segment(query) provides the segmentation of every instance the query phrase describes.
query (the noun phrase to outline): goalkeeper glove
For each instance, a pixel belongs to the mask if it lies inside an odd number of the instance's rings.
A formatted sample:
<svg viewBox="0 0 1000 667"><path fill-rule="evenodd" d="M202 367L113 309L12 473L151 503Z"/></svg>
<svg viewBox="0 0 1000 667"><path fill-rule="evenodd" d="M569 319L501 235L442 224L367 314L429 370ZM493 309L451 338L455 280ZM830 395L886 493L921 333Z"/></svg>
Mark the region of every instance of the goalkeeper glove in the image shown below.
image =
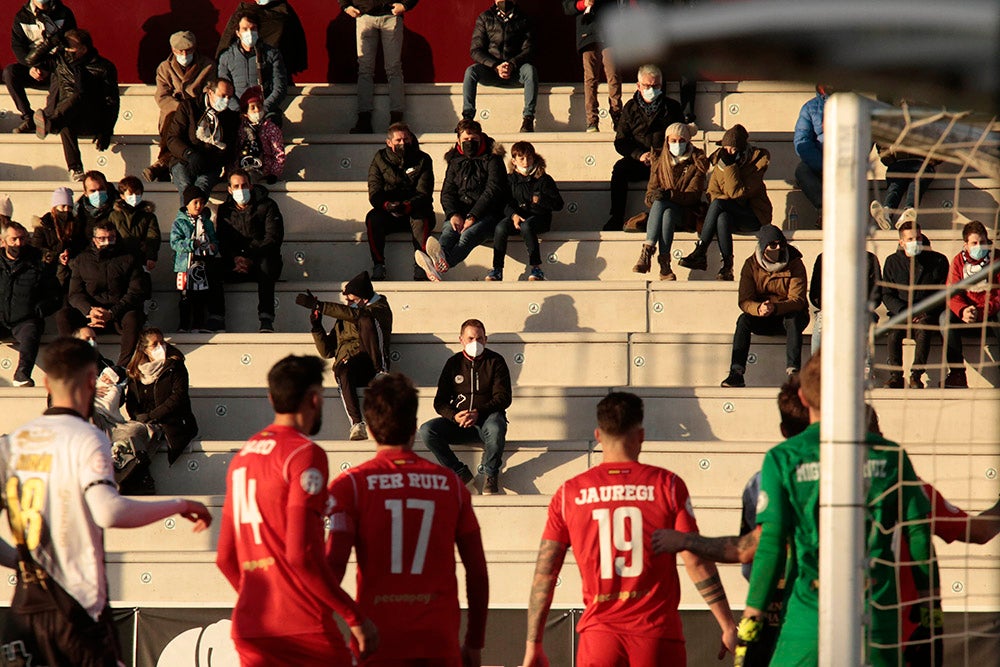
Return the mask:
<svg viewBox="0 0 1000 667"><path fill-rule="evenodd" d="M734 667L743 667L749 645L758 641L764 626L763 622L759 616L757 617L743 617L737 627L737 645L734 658Z"/></svg>

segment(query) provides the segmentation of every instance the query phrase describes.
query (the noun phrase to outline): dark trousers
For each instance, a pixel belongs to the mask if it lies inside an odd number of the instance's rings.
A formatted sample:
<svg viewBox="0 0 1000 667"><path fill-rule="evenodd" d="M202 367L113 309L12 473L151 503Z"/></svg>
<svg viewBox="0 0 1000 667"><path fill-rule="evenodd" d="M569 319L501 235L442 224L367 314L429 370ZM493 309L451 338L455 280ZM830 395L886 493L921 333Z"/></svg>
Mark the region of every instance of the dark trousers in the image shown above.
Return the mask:
<svg viewBox="0 0 1000 667"><path fill-rule="evenodd" d="M420 217L412 217L406 216L398 217L379 209L371 209L365 219L370 254L374 264L385 264L385 252L386 236L391 233L401 233L410 232L413 244L414 250L425 250L427 240L434 225L433 213Z"/></svg>
<svg viewBox="0 0 1000 667"><path fill-rule="evenodd" d="M809 321L809 314L807 310L802 310L778 315L773 315L765 317L755 316L743 313L738 318L734 335L731 362L731 370L741 373L745 372L750 346L752 334L770 336L786 336L786 369L801 370L802 333Z"/></svg>
<svg viewBox="0 0 1000 667"><path fill-rule="evenodd" d="M1000 324L996 315L991 316L986 322L980 322L973 325L967 325L949 309L942 314L940 321L942 334L946 351L946 358L949 370L962 370L964 365L963 338L972 338L982 341L984 330L986 341L1000 349ZM949 322L951 326L946 326Z"/></svg>
<svg viewBox="0 0 1000 667"><path fill-rule="evenodd" d="M495 228L499 221L499 216L487 215L478 220L462 232L455 231L449 220L445 221L440 238L441 247L450 268L456 266L466 259L475 248L493 237Z"/></svg>
<svg viewBox="0 0 1000 667"><path fill-rule="evenodd" d="M803 162L799 162L795 170L795 177L798 184L804 195L809 201L818 211L822 211L823 197L823 177L821 172L817 172Z"/></svg>
<svg viewBox="0 0 1000 667"><path fill-rule="evenodd" d="M49 90L49 79L38 81L31 77L29 67L16 62L8 65L3 69L3 81L11 98L22 119L26 120L32 117L32 111L26 91L28 87L41 90Z"/></svg>
<svg viewBox="0 0 1000 667"><path fill-rule="evenodd" d="M924 165L923 160L918 158L910 159L899 159L887 168L886 179L886 190L883 202L884 207L891 209L896 209L900 207L900 203L904 202L902 208L910 208L920 201L928 186L932 183L936 171L933 165ZM923 166L922 178L916 176Z"/></svg>
<svg viewBox="0 0 1000 667"><path fill-rule="evenodd" d="M117 362L118 366L126 366L131 359L137 343L139 335L145 322L145 314L140 310L130 310L124 312L116 319L103 328L93 328L97 335L118 333L121 335L120 352ZM59 336L70 336L74 330L83 326L88 326L88 317L72 306L67 306L56 312L56 320Z"/></svg>
<svg viewBox="0 0 1000 667"><path fill-rule="evenodd" d="M50 134L60 134L66 164L68 169L82 170L82 158L78 143L79 136L89 136L97 134L99 125L96 115L99 111L79 102L70 105L67 100L61 100L56 89L52 86L49 93L45 112L50 121Z"/></svg>
<svg viewBox="0 0 1000 667"><path fill-rule="evenodd" d="M351 421L352 425L363 421L358 395L358 388L367 386L375 376L376 372L371 359L367 354L360 354L352 357L348 357L337 362L334 368L334 374L340 390L345 410Z"/></svg>
<svg viewBox="0 0 1000 667"><path fill-rule="evenodd" d="M610 216L620 227L624 222L629 182L648 182L650 175L650 167L631 157L623 157L615 163L612 172L610 184L611 202Z"/></svg>
<svg viewBox="0 0 1000 667"><path fill-rule="evenodd" d="M890 376L899 377L903 375L902 345L904 338L912 338L915 342L915 350L913 364L911 368L911 375L919 376L925 371L931 344L938 333L936 329L918 328L911 328L906 325L900 325L900 327L891 329L886 335L887 356L886 363L889 367ZM923 325L933 324L937 321L936 316L928 318Z"/></svg>
<svg viewBox="0 0 1000 667"><path fill-rule="evenodd" d="M212 329L221 327L224 323L225 309L225 301L222 277L219 270L219 259L206 261L206 268L208 280L208 288L204 290L185 290L180 292L179 309L179 329L183 330L202 329L207 328Z"/></svg>
<svg viewBox="0 0 1000 667"><path fill-rule="evenodd" d="M475 426L466 428L461 427L453 420L442 417L435 418L423 424L419 429L420 437L442 466L449 468L459 474L468 469L458 458L451 449L451 445L480 442L484 444L484 449L481 468L487 476L497 476L501 470L507 427L505 411L492 413Z"/></svg>
<svg viewBox="0 0 1000 667"><path fill-rule="evenodd" d="M240 273L230 270L226 273L225 282L256 282L258 287L258 304L257 309L259 318L273 320L275 315L274 299L276 283L280 276L283 266L283 261L279 253L263 256L255 260L247 273ZM223 261L232 262L232 258L228 258Z"/></svg>
<svg viewBox="0 0 1000 667"><path fill-rule="evenodd" d="M713 237L717 237L720 252L723 258L733 259L733 232L753 233L760 229L761 225L749 205L738 200L715 199L709 205L698 243L707 251Z"/></svg>
<svg viewBox="0 0 1000 667"><path fill-rule="evenodd" d="M12 325L7 325L0 323L0 337L5 338L9 336L14 338L19 354L18 364L13 379L17 381L25 381L30 380L37 357L41 337L44 331L44 320L40 318L31 318Z"/></svg>
<svg viewBox="0 0 1000 667"><path fill-rule="evenodd" d="M500 221L494 231L494 238L493 269L502 270L507 252L509 235L521 234L529 254L528 264L533 267L541 264L539 235L548 231L551 226L551 215L540 214L523 219L519 230L515 227L512 219L508 217Z"/></svg>

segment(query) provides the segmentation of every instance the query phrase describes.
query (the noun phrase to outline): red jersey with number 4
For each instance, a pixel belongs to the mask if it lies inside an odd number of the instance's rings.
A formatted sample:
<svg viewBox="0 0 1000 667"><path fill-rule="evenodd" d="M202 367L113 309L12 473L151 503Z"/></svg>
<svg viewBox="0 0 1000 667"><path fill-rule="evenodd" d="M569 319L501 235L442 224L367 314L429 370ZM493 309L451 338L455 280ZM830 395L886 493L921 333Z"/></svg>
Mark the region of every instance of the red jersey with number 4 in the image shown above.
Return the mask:
<svg viewBox="0 0 1000 667"><path fill-rule="evenodd" d="M302 580L287 558L286 541L289 515L301 515L302 506L307 507L306 553L320 554L315 561L323 563L324 533L323 518L328 510L328 463L324 450L294 428L272 425L251 438L230 463L219 544L220 560L228 550L235 549L240 569L238 597L232 616L234 637L246 638L339 632L330 609Z"/></svg>
<svg viewBox="0 0 1000 667"><path fill-rule="evenodd" d="M656 529L669 528L684 532L697 532L697 526L686 486L681 478L668 470L636 462L632 463L604 463L565 482L553 497L549 507L548 519L542 538L571 546L581 573L585 610L577 626L577 632L594 629L644 636L683 640L683 630L678 610L680 591L675 554L653 554L651 536Z"/></svg>
<svg viewBox="0 0 1000 667"><path fill-rule="evenodd" d="M480 531L468 489L453 472L411 453L381 452L372 459L338 476L330 485L334 506L331 518L331 540L352 539L357 557L357 601L365 615L377 625L381 638L377 659L432 658L458 658L460 615L456 575L455 544L459 536Z"/></svg>

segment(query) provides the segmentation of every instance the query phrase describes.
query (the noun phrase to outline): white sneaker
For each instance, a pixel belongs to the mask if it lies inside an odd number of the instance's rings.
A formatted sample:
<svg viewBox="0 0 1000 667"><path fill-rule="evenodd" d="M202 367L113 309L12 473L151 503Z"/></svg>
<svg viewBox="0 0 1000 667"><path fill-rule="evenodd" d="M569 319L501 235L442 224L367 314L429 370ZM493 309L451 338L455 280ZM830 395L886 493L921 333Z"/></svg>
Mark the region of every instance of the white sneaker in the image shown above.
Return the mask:
<svg viewBox="0 0 1000 667"><path fill-rule="evenodd" d="M368 440L367 428L364 420L353 425L350 430L349 440L354 441Z"/></svg>
<svg viewBox="0 0 1000 667"><path fill-rule="evenodd" d="M428 280L433 282L437 282L441 281L441 275L437 270L432 259L425 253L419 250L414 250L414 258L415 262L425 273Z"/></svg>
<svg viewBox="0 0 1000 667"><path fill-rule="evenodd" d="M893 228L889 221L886 214L886 209L877 201L872 201L870 205L870 211L871 215L875 221L882 230L889 230Z"/></svg>
<svg viewBox="0 0 1000 667"><path fill-rule="evenodd" d="M426 253L432 260L437 271L441 274L446 273L450 268L446 258L438 240L433 237L429 237L426 243Z"/></svg>
<svg viewBox="0 0 1000 667"><path fill-rule="evenodd" d="M913 206L904 210L896 222L894 227L898 230L905 222L915 223L917 218L917 213Z"/></svg>

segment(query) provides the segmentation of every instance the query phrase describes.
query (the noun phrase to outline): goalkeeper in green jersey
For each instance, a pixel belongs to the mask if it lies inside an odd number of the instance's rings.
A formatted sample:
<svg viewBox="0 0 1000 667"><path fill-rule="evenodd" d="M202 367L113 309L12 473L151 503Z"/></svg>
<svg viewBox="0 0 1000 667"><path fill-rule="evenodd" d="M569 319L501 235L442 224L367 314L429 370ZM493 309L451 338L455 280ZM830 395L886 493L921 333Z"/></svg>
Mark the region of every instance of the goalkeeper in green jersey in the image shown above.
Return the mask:
<svg viewBox="0 0 1000 667"><path fill-rule="evenodd" d="M789 541L792 545L795 560L789 565L786 581L786 612L772 664L790 667L818 665L820 421L820 353L813 357L801 371L800 399L810 412L810 424L806 430L771 449L764 458L756 517L761 529L740 634L744 641L751 641L777 581L784 573L780 566ZM925 520L931 508L905 451L898 445L869 432L867 458L864 468L867 488L866 533L866 562L873 563L868 571L869 587L865 595L871 610L871 623L866 638L868 664L878 667L899 665L898 598L892 544L895 530L903 530L910 545L915 583L922 592L930 590L928 563L930 559L930 528ZM913 523L901 527L896 525L904 521Z"/></svg>

